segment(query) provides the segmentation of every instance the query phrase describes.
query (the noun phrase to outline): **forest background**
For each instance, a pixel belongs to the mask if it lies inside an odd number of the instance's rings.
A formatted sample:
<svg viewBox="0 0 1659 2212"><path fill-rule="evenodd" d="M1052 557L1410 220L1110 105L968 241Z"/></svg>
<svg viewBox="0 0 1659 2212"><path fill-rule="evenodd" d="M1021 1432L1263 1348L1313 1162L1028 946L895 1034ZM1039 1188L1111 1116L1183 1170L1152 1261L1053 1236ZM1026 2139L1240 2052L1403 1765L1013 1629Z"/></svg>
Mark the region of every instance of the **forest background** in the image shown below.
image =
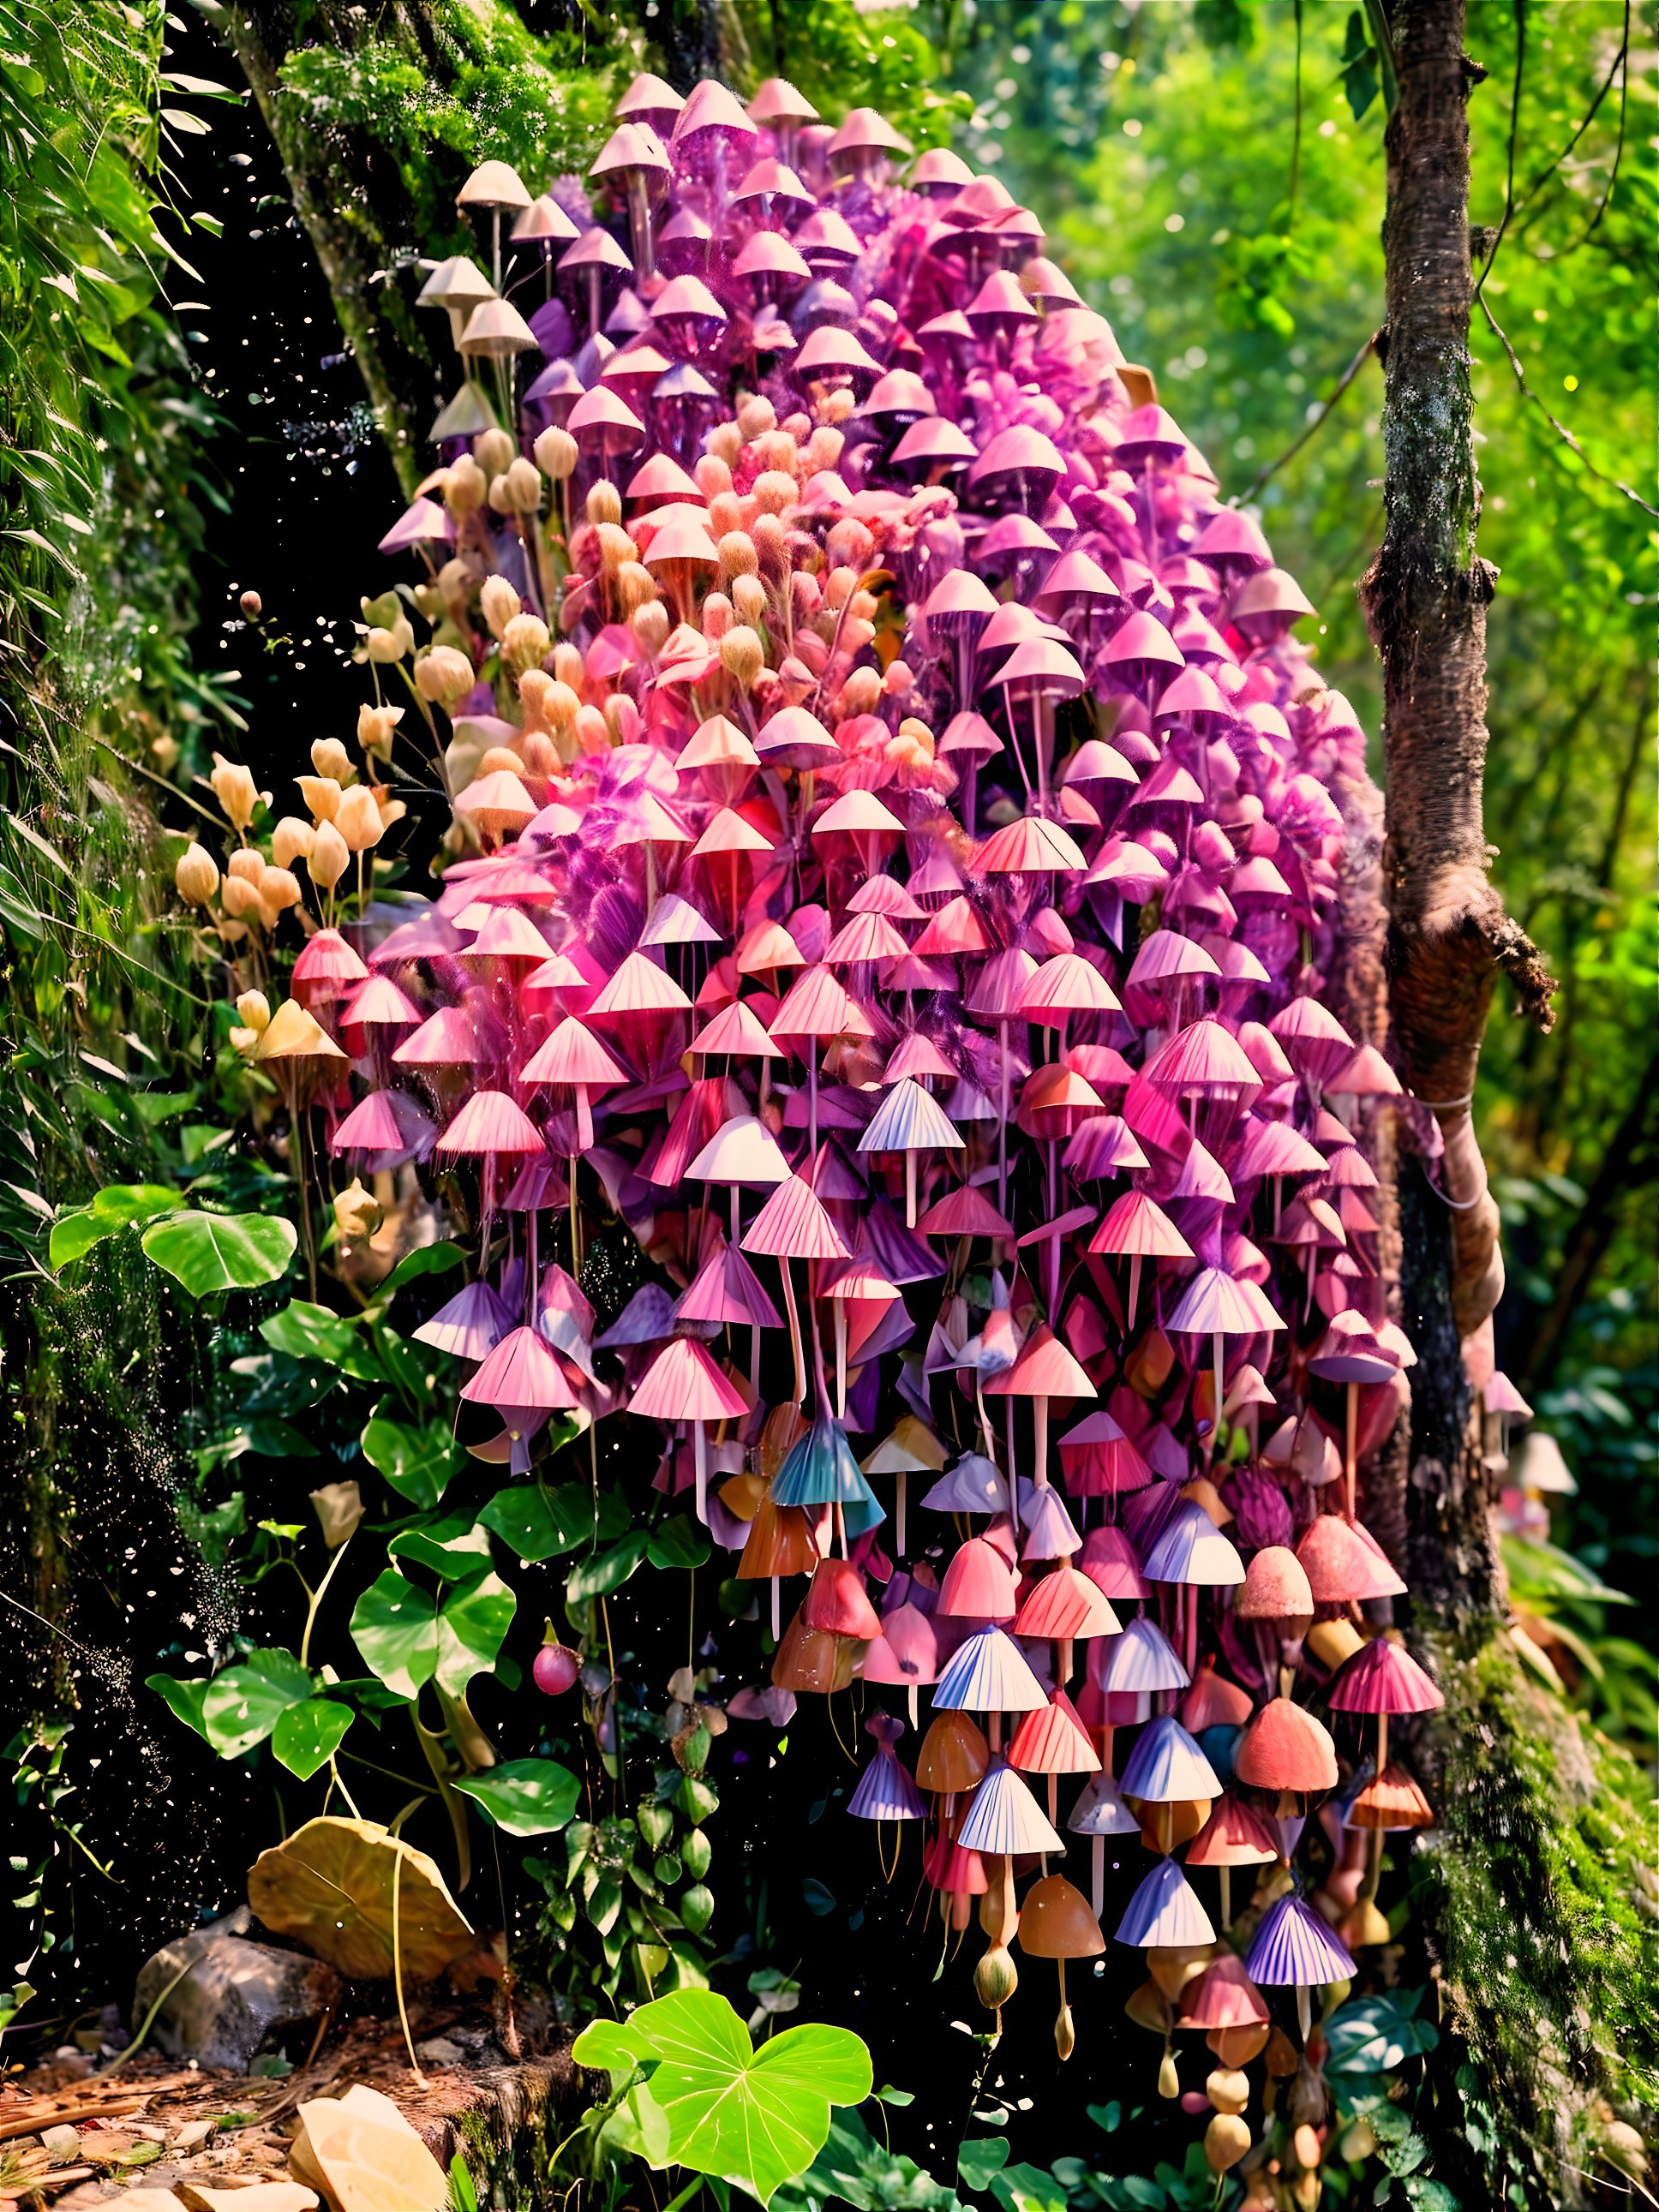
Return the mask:
<svg viewBox="0 0 1659 2212"><path fill-rule="evenodd" d="M269 140L205 8L167 12L152 0L0 0L0 157L12 186L1 215L0 762L8 812L0 842L9 1101L0 1135L10 1486L7 1601L55 1619L75 1577L65 1516L104 1525L106 1557L80 1601L78 1646L26 1637L18 1716L79 1704L60 1774L103 1770L106 1807L152 1753L122 1717L163 1639L173 1533L132 1528L148 1497L184 1490L182 1528L211 1559L221 1498L199 1450L217 1367L210 1347L169 1343L141 1261L63 1290L46 1267L52 1216L202 1127L220 1043L192 989L155 825L183 830L216 744L284 779L356 717L352 620L386 578L368 548L398 510L398 484ZM1498 1006L1481 1064L1477 1120L1504 1213L1510 1285L1497 1318L1498 1358L1559 1440L1580 1491L1555 1511L1555 1553L1512 1553L1519 1601L1558 1623L1564 1691L1651 1759L1654 1622L1597 1594L1650 1590L1659 1539L1653 1248L1659 1156L1659 1055L1654 1018L1653 510L1645 507L1655 439L1656 58L1653 13L1611 0L1474 0L1468 45L1488 74L1474 97L1473 221L1501 234L1474 329L1485 555L1503 574L1492 612L1486 817L1503 896L1562 980L1555 1030L1543 1036ZM920 138L946 138L1040 214L1059 258L1237 495L1258 507L1278 553L1318 605L1320 665L1376 730L1380 684L1352 587L1382 535L1381 370L1364 348L1382 318L1382 104L1364 11L1318 0L1163 0L1152 5L939 0L884 12L843 0L696 8L434 3L428 12L461 61L441 77L388 76L311 47L307 97L386 149L430 216L429 251L464 243L447 204L471 160L500 152L542 173L583 169L644 40L687 36L687 16L834 111L869 100ZM173 1925L212 1822L114 1911L22 1885L21 1960L55 1910L89 1990ZM255 586L268 604L263 634L240 624L237 597ZM112 1848L119 1820L88 1801L88 1841Z"/></svg>

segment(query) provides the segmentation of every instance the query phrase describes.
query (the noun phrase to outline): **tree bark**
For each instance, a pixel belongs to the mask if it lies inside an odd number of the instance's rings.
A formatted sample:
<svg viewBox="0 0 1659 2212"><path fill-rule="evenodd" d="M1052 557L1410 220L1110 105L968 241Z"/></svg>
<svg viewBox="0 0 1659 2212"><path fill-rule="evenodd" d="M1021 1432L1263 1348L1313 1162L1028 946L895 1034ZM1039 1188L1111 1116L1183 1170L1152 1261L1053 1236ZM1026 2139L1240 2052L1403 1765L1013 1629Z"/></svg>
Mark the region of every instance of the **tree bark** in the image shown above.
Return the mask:
<svg viewBox="0 0 1659 2212"><path fill-rule="evenodd" d="M396 280L392 271L414 270L416 255L430 252L434 241L417 235L410 196L396 162L368 128L313 122L297 101L282 97L281 70L296 43L322 43L350 53L374 44L398 47L428 73L442 73L430 12L417 0L395 0L371 15L345 0L318 0L303 9L290 0L239 0L234 7L204 9L234 47L283 161L297 213L312 243L404 492L411 496L421 473L428 426L443 401L447 333L441 317L416 315L414 282Z"/></svg>
<svg viewBox="0 0 1659 2212"><path fill-rule="evenodd" d="M1404 1289L1407 1325L1419 1334L1410 1580L1453 1612L1498 1601L1479 1458L1457 1346L1491 1316L1504 1285L1497 1213L1474 1133L1471 1104L1482 1034L1499 969L1510 973L1525 1008L1547 1024L1552 979L1492 886L1482 812L1486 732L1486 615L1497 574L1475 550L1480 498L1474 444L1468 335L1473 286L1469 246L1468 91L1482 73L1463 55L1464 0L1394 0L1389 10L1399 96L1387 130L1385 393L1386 522L1384 541L1361 586L1362 603L1383 665L1387 799L1382 866L1389 921L1387 957L1395 1050L1404 1081L1434 1116L1444 1144L1437 1181L1407 1176ZM1437 1590L1449 1558L1462 1562Z"/></svg>
<svg viewBox="0 0 1659 2212"><path fill-rule="evenodd" d="M1475 550L1480 497L1474 447L1468 336L1473 283L1469 251L1468 91L1480 73L1463 55L1464 0L1395 0L1390 11L1400 96L1387 130L1385 412L1386 526L1384 542L1361 586L1362 602L1383 665L1388 798L1384 865L1391 923L1389 956L1395 1044L1406 1080L1437 1115L1444 1139L1443 1182L1451 1206L1452 1300L1460 1336L1469 1336L1494 1309L1503 1284L1497 1217L1474 1133L1471 1103L1482 1032L1499 969L1510 973L1524 1009L1547 1026L1553 980L1492 887L1481 805L1486 750L1486 614L1498 574Z"/></svg>

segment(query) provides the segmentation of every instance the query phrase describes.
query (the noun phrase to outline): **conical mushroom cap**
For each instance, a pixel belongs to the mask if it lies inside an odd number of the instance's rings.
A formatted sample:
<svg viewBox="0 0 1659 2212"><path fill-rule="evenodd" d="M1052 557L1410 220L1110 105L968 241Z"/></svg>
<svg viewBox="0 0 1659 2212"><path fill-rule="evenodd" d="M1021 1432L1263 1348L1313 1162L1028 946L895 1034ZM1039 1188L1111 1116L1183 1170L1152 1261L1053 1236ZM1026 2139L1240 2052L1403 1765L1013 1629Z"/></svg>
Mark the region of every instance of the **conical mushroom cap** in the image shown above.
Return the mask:
<svg viewBox="0 0 1659 2212"><path fill-rule="evenodd" d="M1060 1874L1054 1874L1040 1880L1027 1893L1021 1906L1017 1941L1021 1949L1032 1956L1065 1960L1098 1955L1105 1950L1105 1942L1100 1925L1085 1895Z"/></svg>
<svg viewBox="0 0 1659 2212"><path fill-rule="evenodd" d="M938 1711L923 1741L916 1765L916 1779L921 1789L938 1796L957 1796L975 1787L989 1768L990 1751L984 1735L967 1712L954 1711Z"/></svg>
<svg viewBox="0 0 1659 2212"><path fill-rule="evenodd" d="M1311 1618L1316 1606L1307 1571L1296 1554L1284 1546L1267 1546L1254 1553L1249 1564L1243 1585L1235 1601L1235 1614L1241 1620L1285 1620Z"/></svg>
<svg viewBox="0 0 1659 2212"><path fill-rule="evenodd" d="M1328 1731L1310 1714L1283 1696L1270 1700L1253 1719L1239 1742L1235 1755L1235 1772L1241 1784L1266 1790L1316 1793L1335 1787L1339 1777L1334 1745Z"/></svg>

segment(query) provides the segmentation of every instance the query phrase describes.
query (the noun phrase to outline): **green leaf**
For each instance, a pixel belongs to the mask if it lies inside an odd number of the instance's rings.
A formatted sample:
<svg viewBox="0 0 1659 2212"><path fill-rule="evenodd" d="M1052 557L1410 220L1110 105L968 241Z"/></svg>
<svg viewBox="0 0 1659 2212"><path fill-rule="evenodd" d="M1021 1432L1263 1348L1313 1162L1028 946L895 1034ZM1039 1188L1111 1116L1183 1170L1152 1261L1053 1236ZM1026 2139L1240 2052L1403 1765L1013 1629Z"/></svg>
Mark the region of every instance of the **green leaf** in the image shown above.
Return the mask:
<svg viewBox="0 0 1659 2212"><path fill-rule="evenodd" d="M467 1512L400 1532L387 1546L392 1558L409 1558L448 1582L467 1581L490 1563L489 1535Z"/></svg>
<svg viewBox="0 0 1659 2212"><path fill-rule="evenodd" d="M259 1214L230 1215L186 1212L155 1222L142 1237L143 1252L159 1267L176 1279L191 1297L200 1298L232 1288L252 1288L279 1279L285 1272L298 1243L295 1225L284 1218Z"/></svg>
<svg viewBox="0 0 1659 2212"><path fill-rule="evenodd" d="M605 2071L623 2079L632 2073L640 2062L641 2053L630 2023L599 2018L583 2029L578 2039L580 2048L578 2063L597 2071Z"/></svg>
<svg viewBox="0 0 1659 2212"><path fill-rule="evenodd" d="M577 1603L612 1592L627 1581L646 1556L650 1537L647 1530L638 1529L577 1567L567 1581L566 1595L568 1603Z"/></svg>
<svg viewBox="0 0 1659 2212"><path fill-rule="evenodd" d="M1336 2009L1325 2027L1328 2051L1325 2071L1335 2075L1392 2073L1409 2058L1435 2049L1440 2037L1431 2022L1415 2018L1416 2004L1408 2007L1387 1993L1349 2000Z"/></svg>
<svg viewBox="0 0 1659 2212"><path fill-rule="evenodd" d="M48 1241L48 1265L55 1272L76 1261L116 1231L114 1224L100 1224L90 1205L61 1214L51 1230Z"/></svg>
<svg viewBox="0 0 1659 2212"><path fill-rule="evenodd" d="M440 1686L453 1697L461 1696L474 1675L492 1667L516 1613L516 1599L507 1586L491 1572L447 1595L436 1618L436 1653L435 1678Z"/></svg>
<svg viewBox="0 0 1659 2212"><path fill-rule="evenodd" d="M958 2178L963 2186L971 2191L983 2191L989 2186L992 2176L1001 2170L1007 2161L1009 2147L1006 2138L993 2137L963 2141L960 2148L957 2162Z"/></svg>
<svg viewBox="0 0 1659 2212"><path fill-rule="evenodd" d="M849 2030L816 2025L791 2028L754 2051L743 2024L726 2000L709 1991L682 1990L641 2007L623 2023L594 2023L579 2037L572 2052L576 2062L617 2069L628 2051L636 2063L656 2058L649 2093L668 2119L668 2160L732 2184L766 2203L786 2180L805 2172L829 2137L830 2106L856 2105L870 2094L873 2078L867 2047Z"/></svg>
<svg viewBox="0 0 1659 2212"><path fill-rule="evenodd" d="M478 1514L479 1522L501 1539L522 1559L533 1565L574 1548L596 1536L601 1541L613 1540L629 1529L630 1516L625 1502L613 1492L599 1492L597 1498L588 1486L573 1481L549 1492L538 1484L514 1486L497 1492Z"/></svg>
<svg viewBox="0 0 1659 2212"><path fill-rule="evenodd" d="M397 1571L389 1567L361 1595L350 1619L350 1633L365 1662L378 1679L402 1697L413 1699L422 1686L434 1676L437 1663L436 1601Z"/></svg>
<svg viewBox="0 0 1659 2212"><path fill-rule="evenodd" d="M285 1711L276 1723L271 1739L273 1753L278 1760L302 1780L307 1779L331 1759L356 1717L349 1707L333 1699L312 1698Z"/></svg>
<svg viewBox="0 0 1659 2212"><path fill-rule="evenodd" d="M435 1423L417 1428L375 1413L366 1425L360 1441L364 1458L384 1476L393 1490L424 1511L438 1506L450 1480L459 1472L465 1456L445 1428Z"/></svg>
<svg viewBox="0 0 1659 2212"><path fill-rule="evenodd" d="M464 1255L460 1246L453 1243L438 1243L417 1248L403 1257L379 1286L376 1301L386 1298L409 1282L427 1275L450 1273L463 1263Z"/></svg>
<svg viewBox="0 0 1659 2212"><path fill-rule="evenodd" d="M158 1673L146 1679L146 1686L161 1697L177 1717L207 1739L203 1713L204 1702L210 1685L210 1678L177 1679Z"/></svg>
<svg viewBox="0 0 1659 2212"><path fill-rule="evenodd" d="M527 1837L550 1833L565 1827L575 1808L582 1787L577 1776L553 1760L526 1757L455 1781L453 1788L478 1802L495 1826L514 1836Z"/></svg>
<svg viewBox="0 0 1659 2212"><path fill-rule="evenodd" d="M137 1221L151 1219L159 1214L176 1212L179 1207L179 1193L167 1186L147 1184L105 1186L96 1193L92 1201L92 1211L97 1220L112 1227L122 1227Z"/></svg>
<svg viewBox="0 0 1659 2212"><path fill-rule="evenodd" d="M291 1654L277 1649L252 1651L245 1662L225 1670L210 1683L203 1700L203 1730L211 1746L226 1759L239 1756L270 1735L284 1712L311 1697L313 1685L310 1673Z"/></svg>
<svg viewBox="0 0 1659 2212"><path fill-rule="evenodd" d="M82 1256L97 1243L131 1223L179 1211L179 1194L166 1186L147 1184L107 1186L97 1192L88 1205L62 1215L51 1231L48 1246L48 1263L55 1271Z"/></svg>
<svg viewBox="0 0 1659 2212"><path fill-rule="evenodd" d="M259 1335L275 1350L300 1360L319 1359L331 1365L342 1365L356 1346L356 1333L350 1323L320 1305L294 1298L289 1304L259 1323Z"/></svg>
<svg viewBox="0 0 1659 2212"><path fill-rule="evenodd" d="M646 1553L651 1565L661 1570L694 1570L706 1563L713 1554L707 1533L687 1514L678 1514L664 1522L650 1536Z"/></svg>

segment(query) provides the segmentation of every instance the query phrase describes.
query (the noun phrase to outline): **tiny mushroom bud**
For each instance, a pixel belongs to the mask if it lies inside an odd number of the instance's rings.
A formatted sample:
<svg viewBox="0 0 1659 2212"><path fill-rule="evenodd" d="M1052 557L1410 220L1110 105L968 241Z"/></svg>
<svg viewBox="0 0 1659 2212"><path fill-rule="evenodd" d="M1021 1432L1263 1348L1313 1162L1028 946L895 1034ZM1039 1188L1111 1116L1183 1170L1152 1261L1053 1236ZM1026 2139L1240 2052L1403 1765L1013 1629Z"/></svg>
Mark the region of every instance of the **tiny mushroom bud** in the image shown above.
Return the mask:
<svg viewBox="0 0 1659 2212"><path fill-rule="evenodd" d="M542 505L543 488L541 475L535 464L521 456L514 460L505 475L512 507L514 511L525 514L534 514Z"/></svg>
<svg viewBox="0 0 1659 2212"><path fill-rule="evenodd" d="M658 587L649 571L639 562L629 560L622 563L616 573L617 591L624 614L631 617L639 609L654 600L658 595Z"/></svg>
<svg viewBox="0 0 1659 2212"><path fill-rule="evenodd" d="M756 576L740 575L733 580L731 595L735 612L741 622L757 629L764 619L767 611L767 598L765 590Z"/></svg>
<svg viewBox="0 0 1659 2212"><path fill-rule="evenodd" d="M341 796L339 806L332 824L350 852L360 852L378 843L385 828L371 787L356 784Z"/></svg>
<svg viewBox="0 0 1659 2212"><path fill-rule="evenodd" d="M313 742L309 753L316 776L331 778L343 787L355 780L356 770L343 744L334 738L321 738Z"/></svg>
<svg viewBox="0 0 1659 2212"><path fill-rule="evenodd" d="M753 539L748 533L733 529L721 536L718 546L722 576L757 575L759 566L759 558Z"/></svg>
<svg viewBox="0 0 1659 2212"><path fill-rule="evenodd" d="M219 889L220 878L218 867L211 854L194 840L187 845L174 867L175 885L181 897L192 905L206 906L212 899Z"/></svg>
<svg viewBox="0 0 1659 2212"><path fill-rule="evenodd" d="M367 1242L379 1230L384 1218L383 1208L372 1193L365 1188L359 1178L354 1177L353 1182L332 1200L332 1209L341 1241L345 1243Z"/></svg>
<svg viewBox="0 0 1659 2212"><path fill-rule="evenodd" d="M616 484L607 480L600 480L589 488L586 501L586 520L592 525L619 525L622 520L623 509L621 495Z"/></svg>
<svg viewBox="0 0 1659 2212"><path fill-rule="evenodd" d="M520 673L540 665L550 649L551 641L546 624L535 614L520 613L507 624L501 635L502 658L509 669Z"/></svg>
<svg viewBox="0 0 1659 2212"><path fill-rule="evenodd" d="M221 900L225 912L234 919L241 920L257 913L259 903L258 887L243 878L227 874L221 885Z"/></svg>
<svg viewBox="0 0 1659 2212"><path fill-rule="evenodd" d="M653 657L660 652L666 641L671 627L671 620L668 611L659 599L653 599L635 608L632 616L631 625L635 636L643 653Z"/></svg>
<svg viewBox="0 0 1659 2212"><path fill-rule="evenodd" d="M228 877L257 886L266 865L262 855L256 849L241 848L231 855L227 865Z"/></svg>
<svg viewBox="0 0 1659 2212"><path fill-rule="evenodd" d="M799 495L799 489L794 477L780 470L769 470L757 477L753 487L753 494L762 511L775 515L781 514L794 504Z"/></svg>
<svg viewBox="0 0 1659 2212"><path fill-rule="evenodd" d="M357 740L363 751L372 758L390 759L396 729L405 710L400 707L385 706L376 707L366 703L360 708L356 728ZM325 772L336 775L338 781L347 781L337 769L331 769ZM316 757L313 748L313 764Z"/></svg>
<svg viewBox="0 0 1659 2212"><path fill-rule="evenodd" d="M256 1036L262 1034L270 1020L270 1009L265 994L252 989L240 994L235 1001L235 1008L240 1023Z"/></svg>
<svg viewBox="0 0 1659 2212"><path fill-rule="evenodd" d="M471 455L465 455L450 467L444 479L443 492L446 507L459 521L477 512L483 504L487 495L488 479L477 460Z"/></svg>
<svg viewBox="0 0 1659 2212"><path fill-rule="evenodd" d="M492 477L489 486L488 498L489 507L497 514L507 515L514 511L512 491L507 477L503 473Z"/></svg>
<svg viewBox="0 0 1659 2212"><path fill-rule="evenodd" d="M487 477L494 477L505 471L510 465L515 452L514 441L509 434L498 427L493 427L477 435L473 443L473 453L480 468Z"/></svg>
<svg viewBox="0 0 1659 2212"><path fill-rule="evenodd" d="M333 776L302 775L295 779L304 801L317 821L331 821L337 817L342 796L342 786Z"/></svg>
<svg viewBox="0 0 1659 2212"><path fill-rule="evenodd" d="M744 442L744 434L736 421L715 425L706 436L705 444L707 453L724 463L729 470L736 462Z"/></svg>
<svg viewBox="0 0 1659 2212"><path fill-rule="evenodd" d="M262 907L273 915L299 903L302 896L301 886L295 876L285 867L268 866L262 872L258 887Z"/></svg>
<svg viewBox="0 0 1659 2212"><path fill-rule="evenodd" d="M348 1480L326 1485L310 1493L310 1502L317 1516L326 1547L336 1551L351 1537L364 1516L365 1510L357 1481ZM351 1194L349 1191L334 1201L337 1220L340 1207ZM376 1207L377 1225L380 1209Z"/></svg>
<svg viewBox="0 0 1659 2212"><path fill-rule="evenodd" d="M252 773L245 765L233 763L216 751L214 755L215 765L209 780L223 811L234 827L241 832L248 827L258 805L270 804L270 794L258 792Z"/></svg>
<svg viewBox="0 0 1659 2212"><path fill-rule="evenodd" d="M558 428L550 428L540 434L535 441L533 450L537 467L553 482L567 481L574 472L580 456L576 442L568 431Z"/></svg>
<svg viewBox="0 0 1659 2212"><path fill-rule="evenodd" d="M711 641L718 641L729 630L735 617L732 602L724 593L711 592L704 598L701 611L702 635Z"/></svg>
<svg viewBox="0 0 1659 2212"><path fill-rule="evenodd" d="M245 619L251 623L257 620L262 613L262 601L260 594L256 591L250 589L240 594L239 603L240 610Z"/></svg>
<svg viewBox="0 0 1659 2212"><path fill-rule="evenodd" d="M580 649L562 639L554 649L552 674L556 680L580 694L586 682L586 664Z"/></svg>
<svg viewBox="0 0 1659 2212"><path fill-rule="evenodd" d="M728 488L711 495L708 511L708 526L711 533L718 538L736 532L743 532L745 512L744 501Z"/></svg>
<svg viewBox="0 0 1659 2212"><path fill-rule="evenodd" d="M719 642L722 665L739 686L745 690L753 684L765 665L764 649L761 639L754 629L744 624L738 624L727 630Z"/></svg>
<svg viewBox="0 0 1659 2212"><path fill-rule="evenodd" d="M508 623L520 613L521 604L519 593L506 578L498 574L492 574L484 580L480 591L480 605L486 623L492 635L499 640L503 635Z"/></svg>
<svg viewBox="0 0 1659 2212"><path fill-rule="evenodd" d="M313 882L323 890L331 890L344 873L349 863L350 851L343 836L331 821L325 821L316 830L312 848L307 857L307 868Z"/></svg>
<svg viewBox="0 0 1659 2212"><path fill-rule="evenodd" d="M270 854L277 867L292 867L295 860L302 860L312 848L312 839L317 835L313 826L301 820L298 814L284 814L270 836Z"/></svg>
<svg viewBox="0 0 1659 2212"><path fill-rule="evenodd" d="M710 451L699 457L692 471L695 482L710 501L721 494L730 494L732 484L732 471L728 462L717 453Z"/></svg>
<svg viewBox="0 0 1659 2212"><path fill-rule="evenodd" d="M412 648L414 641L412 629L405 618L400 617L396 625L390 629L372 625L368 631L365 642L368 659L376 665L387 665L394 664Z"/></svg>
<svg viewBox="0 0 1659 2212"><path fill-rule="evenodd" d="M152 740L149 749L161 773L168 775L176 765L180 756L180 748L176 739L165 732Z"/></svg>
<svg viewBox="0 0 1659 2212"><path fill-rule="evenodd" d="M437 646L424 654L415 665L414 675L416 689L426 700L449 710L471 690L476 680L475 670L468 656L453 647Z"/></svg>
<svg viewBox="0 0 1659 2212"><path fill-rule="evenodd" d="M745 441L758 439L776 427L777 418L775 409L769 399L759 396L751 396L741 400L737 411L737 426Z"/></svg>

